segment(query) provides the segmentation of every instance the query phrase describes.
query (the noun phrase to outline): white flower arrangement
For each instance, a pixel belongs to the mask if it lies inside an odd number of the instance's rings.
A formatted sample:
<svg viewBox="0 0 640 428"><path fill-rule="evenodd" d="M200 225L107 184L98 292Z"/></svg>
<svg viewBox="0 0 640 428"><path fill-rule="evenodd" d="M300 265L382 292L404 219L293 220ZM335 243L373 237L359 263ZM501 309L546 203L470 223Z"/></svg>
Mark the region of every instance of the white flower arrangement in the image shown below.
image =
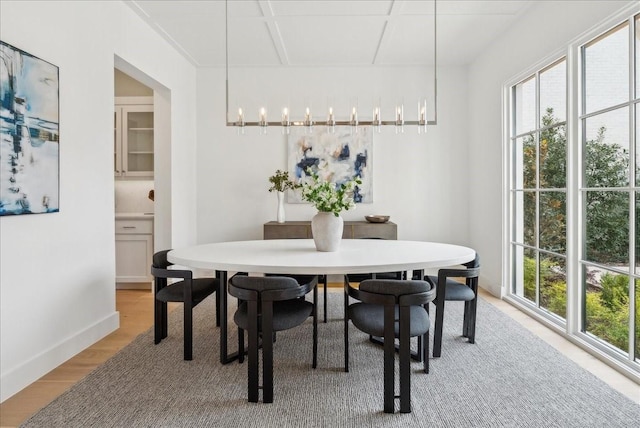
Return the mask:
<svg viewBox="0 0 640 428"><path fill-rule="evenodd" d="M355 203L353 199L353 192L356 185L362 184L362 180L358 177L344 183L337 185L328 181L321 180L317 173L308 169L307 172L313 181L301 184L302 199L309 202L314 205L317 210L323 212L332 212L337 218L342 210L348 210L355 207Z"/></svg>

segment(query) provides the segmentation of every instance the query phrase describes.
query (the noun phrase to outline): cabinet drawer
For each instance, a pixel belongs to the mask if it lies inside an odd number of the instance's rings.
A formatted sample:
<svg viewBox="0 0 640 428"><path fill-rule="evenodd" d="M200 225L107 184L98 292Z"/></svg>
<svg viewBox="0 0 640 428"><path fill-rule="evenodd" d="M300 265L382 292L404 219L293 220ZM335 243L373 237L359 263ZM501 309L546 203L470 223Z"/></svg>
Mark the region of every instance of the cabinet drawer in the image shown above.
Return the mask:
<svg viewBox="0 0 640 428"><path fill-rule="evenodd" d="M115 234L153 234L153 220L116 220L115 225Z"/></svg>
<svg viewBox="0 0 640 428"><path fill-rule="evenodd" d="M263 228L263 239L267 240L272 239L306 239L311 238L311 232L310 221L309 224L265 224Z"/></svg>
<svg viewBox="0 0 640 428"><path fill-rule="evenodd" d="M397 239L397 226L393 223L383 223L379 224L371 223L363 223L350 225L352 228L352 235L353 239L370 238L393 240ZM345 228L349 227L346 224Z"/></svg>

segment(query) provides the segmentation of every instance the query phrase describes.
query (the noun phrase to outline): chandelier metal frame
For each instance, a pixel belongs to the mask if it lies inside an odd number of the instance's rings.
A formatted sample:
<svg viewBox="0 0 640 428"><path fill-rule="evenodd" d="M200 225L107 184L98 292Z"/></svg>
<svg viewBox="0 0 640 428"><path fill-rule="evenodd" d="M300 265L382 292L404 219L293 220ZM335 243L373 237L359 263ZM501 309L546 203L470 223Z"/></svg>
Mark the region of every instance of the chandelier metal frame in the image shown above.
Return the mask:
<svg viewBox="0 0 640 428"><path fill-rule="evenodd" d="M293 127L301 127L324 126L330 127L339 126L368 126L377 127L390 125L398 127L415 125L426 130L426 125L437 125L437 0L433 0L433 25L434 47L433 65L434 103L433 120L426 120L426 101L420 103L418 110L418 120L404 120L404 105L396 105L394 110L395 116L392 120L382 120L379 113L379 106L374 109L372 120L358 121L358 112L354 109L350 114L350 120L335 120L332 108L328 111L327 120L321 121L313 121L308 107L303 120L290 120L288 108L283 109L281 121L267 121L265 108L261 108L258 121L245 121L243 109L239 109L237 120L230 120L229 103L229 57L228 34L228 0L225 0L225 74L226 83L225 87L226 93L226 126L237 127L259 127L264 128L272 126L278 126L286 128Z"/></svg>

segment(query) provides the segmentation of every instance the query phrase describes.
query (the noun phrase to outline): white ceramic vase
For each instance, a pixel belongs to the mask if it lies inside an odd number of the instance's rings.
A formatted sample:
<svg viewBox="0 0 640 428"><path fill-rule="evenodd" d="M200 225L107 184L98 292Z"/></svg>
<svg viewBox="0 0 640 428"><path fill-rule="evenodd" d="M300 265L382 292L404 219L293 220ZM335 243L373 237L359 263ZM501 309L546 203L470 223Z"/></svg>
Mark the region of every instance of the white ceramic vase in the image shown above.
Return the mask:
<svg viewBox="0 0 640 428"><path fill-rule="evenodd" d="M278 201L277 218L277 222L280 223L284 223L285 221L284 197L284 192L282 191L278 191L277 194Z"/></svg>
<svg viewBox="0 0 640 428"><path fill-rule="evenodd" d="M336 216L331 212L318 212L312 219L311 223L312 229L312 234L317 251L330 252L334 252L338 250L341 242L343 231L343 220L341 216Z"/></svg>

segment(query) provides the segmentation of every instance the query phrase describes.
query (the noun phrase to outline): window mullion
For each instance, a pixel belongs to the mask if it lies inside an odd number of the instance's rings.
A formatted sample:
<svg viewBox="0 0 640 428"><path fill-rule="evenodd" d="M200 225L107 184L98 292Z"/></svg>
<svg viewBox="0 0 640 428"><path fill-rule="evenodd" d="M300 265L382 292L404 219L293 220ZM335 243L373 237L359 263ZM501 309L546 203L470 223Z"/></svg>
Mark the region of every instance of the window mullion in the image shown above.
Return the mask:
<svg viewBox="0 0 640 428"><path fill-rule="evenodd" d="M579 142L580 135L579 130L579 98L580 79L570 78L578 75L580 57L579 48L575 45L568 47L567 56L566 78L567 86L567 124L566 128L567 154L566 212L566 231L567 235L566 258L567 290L566 331L569 335L579 331L580 321L580 282L579 265L577 261L580 256L580 237L579 228L582 223L579 216L581 208L580 201L579 181L580 165L579 160L583 154Z"/></svg>
<svg viewBox="0 0 640 428"><path fill-rule="evenodd" d="M540 72L538 71L535 75L535 123L536 129L535 134L536 160L536 170L535 191L536 207L535 220L536 218L535 231L536 263L536 306L540 308L541 296L540 266L541 261L540 250L540 225L541 221L540 214L541 213L540 204L541 201L540 194L541 185L540 187L541 147L541 133L540 129L541 125L540 108Z"/></svg>
<svg viewBox="0 0 640 428"><path fill-rule="evenodd" d="M633 103L636 94L635 67L637 66L636 61L640 61L640 58L635 58L636 46L636 33L639 29L635 27L635 16L630 16L628 25L629 31L629 98L630 102L628 110L629 110L629 183L630 187L629 196L629 302L629 357L630 361L634 361L635 357L635 329L640 327L635 326L636 301L635 298L635 273L636 223L635 219L637 214L635 201L636 197L635 187L639 184L636 181L636 141L638 137L636 134L636 110L639 105Z"/></svg>
<svg viewBox="0 0 640 428"><path fill-rule="evenodd" d="M578 306L575 309L575 317L577 322L573 333L581 333L586 332L586 305L585 268L581 261L585 259L586 237L586 201L587 193L584 189L585 181L584 166L586 162L586 123L587 119L584 117L586 114L586 57L585 46L581 46L576 49L579 60L577 66L579 70L576 75L579 76L577 92L579 95L579 111L577 128L579 132L575 142L579 154L576 160L576 175L578 210L576 214L577 226L575 230L577 235L576 239L577 245L575 249L575 257L572 261L577 270L577 274L575 286L578 296L576 300Z"/></svg>

